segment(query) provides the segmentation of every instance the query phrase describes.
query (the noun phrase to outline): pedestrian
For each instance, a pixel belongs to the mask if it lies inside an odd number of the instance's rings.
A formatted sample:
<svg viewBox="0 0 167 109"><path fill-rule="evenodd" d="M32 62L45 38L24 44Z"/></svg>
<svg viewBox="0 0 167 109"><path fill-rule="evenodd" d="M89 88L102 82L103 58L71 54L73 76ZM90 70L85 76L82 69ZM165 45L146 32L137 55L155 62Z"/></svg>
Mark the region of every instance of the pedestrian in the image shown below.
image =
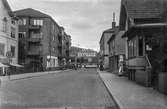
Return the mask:
<svg viewBox="0 0 167 109"><path fill-rule="evenodd" d="M100 70L103 71L103 64L100 64Z"/></svg>

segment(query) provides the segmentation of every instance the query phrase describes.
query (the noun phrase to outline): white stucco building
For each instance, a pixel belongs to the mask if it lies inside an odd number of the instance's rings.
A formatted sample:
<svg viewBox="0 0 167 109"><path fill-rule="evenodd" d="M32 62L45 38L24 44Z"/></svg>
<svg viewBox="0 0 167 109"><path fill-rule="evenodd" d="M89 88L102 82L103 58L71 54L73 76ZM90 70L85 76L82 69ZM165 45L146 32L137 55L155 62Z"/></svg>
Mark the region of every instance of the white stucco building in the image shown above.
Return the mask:
<svg viewBox="0 0 167 109"><path fill-rule="evenodd" d="M0 0L0 62L3 63L9 63L9 59L7 58L10 54L11 59L10 62L11 64L15 64L15 66L18 62L18 27L16 19L15 19L10 7L7 1L8 0Z"/></svg>

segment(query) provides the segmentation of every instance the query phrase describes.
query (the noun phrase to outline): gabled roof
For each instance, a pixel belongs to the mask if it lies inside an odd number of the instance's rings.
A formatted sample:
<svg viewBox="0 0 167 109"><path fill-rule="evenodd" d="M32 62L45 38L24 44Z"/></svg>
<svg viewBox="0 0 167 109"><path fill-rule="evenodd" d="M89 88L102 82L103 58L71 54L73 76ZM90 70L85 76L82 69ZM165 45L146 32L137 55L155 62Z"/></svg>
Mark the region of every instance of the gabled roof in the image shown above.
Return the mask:
<svg viewBox="0 0 167 109"><path fill-rule="evenodd" d="M118 28L118 26L114 27L116 28L110 28L106 30L104 30L104 33L103 31L102 35L100 39L100 43L101 42L103 38L105 33L114 33Z"/></svg>
<svg viewBox="0 0 167 109"><path fill-rule="evenodd" d="M107 43L109 44L116 36L119 31L119 27L116 27L114 30L114 32L110 38Z"/></svg>
<svg viewBox="0 0 167 109"><path fill-rule="evenodd" d="M103 31L102 35L100 39L100 43L101 42L104 36L104 33L113 33L114 31L114 29L113 28L109 28L109 29Z"/></svg>
<svg viewBox="0 0 167 109"><path fill-rule="evenodd" d="M161 13L164 11L165 7L164 8L166 1L167 0L122 0L122 5L124 5L127 12L128 17L133 18L131 19L138 18L159 18Z"/></svg>
<svg viewBox="0 0 167 109"><path fill-rule="evenodd" d="M8 0L2 0L3 5L4 5L7 10L10 16L12 13L12 11L7 1Z"/></svg>
<svg viewBox="0 0 167 109"><path fill-rule="evenodd" d="M26 8L28 9L25 9L14 11L14 14L15 12L18 17L20 16L24 16L35 17L48 18L52 18L50 16L39 11L31 8Z"/></svg>
<svg viewBox="0 0 167 109"><path fill-rule="evenodd" d="M106 30L102 33L107 33L114 32L114 30L115 29L111 28Z"/></svg>

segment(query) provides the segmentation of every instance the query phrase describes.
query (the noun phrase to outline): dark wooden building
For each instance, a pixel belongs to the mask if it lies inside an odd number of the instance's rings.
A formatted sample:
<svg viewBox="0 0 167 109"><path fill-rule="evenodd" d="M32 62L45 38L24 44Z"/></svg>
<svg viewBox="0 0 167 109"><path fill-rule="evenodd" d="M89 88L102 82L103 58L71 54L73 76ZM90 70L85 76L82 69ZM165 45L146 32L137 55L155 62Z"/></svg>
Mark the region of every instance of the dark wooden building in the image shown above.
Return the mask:
<svg viewBox="0 0 167 109"><path fill-rule="evenodd" d="M166 1L164 0L122 0L121 4L120 23L120 29L125 31L125 34L122 36L127 40L126 43L126 65L128 76L129 79L137 82L146 86L151 86L161 91L162 92L167 93L167 88L165 84L167 83L167 74L166 76L167 70L167 51L166 53L167 45L167 38L166 34L167 28L167 24L165 18L166 8Z"/></svg>

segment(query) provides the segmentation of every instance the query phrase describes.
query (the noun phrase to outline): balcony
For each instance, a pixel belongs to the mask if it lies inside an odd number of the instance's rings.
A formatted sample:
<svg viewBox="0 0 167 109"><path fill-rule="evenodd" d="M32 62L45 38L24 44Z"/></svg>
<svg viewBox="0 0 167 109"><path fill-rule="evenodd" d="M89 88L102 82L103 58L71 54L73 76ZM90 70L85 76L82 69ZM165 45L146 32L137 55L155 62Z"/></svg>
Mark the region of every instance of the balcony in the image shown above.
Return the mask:
<svg viewBox="0 0 167 109"><path fill-rule="evenodd" d="M142 70L146 68L147 65L148 67L148 64L146 58L144 56L140 56L138 57L132 58L127 60L126 62L126 66L127 65L129 69L135 69Z"/></svg>
<svg viewBox="0 0 167 109"><path fill-rule="evenodd" d="M41 26L37 25L30 25L29 28L31 30L40 30L41 28Z"/></svg>
<svg viewBox="0 0 167 109"><path fill-rule="evenodd" d="M42 53L42 51L37 49L36 50L32 50L28 51L28 55L31 56L40 56Z"/></svg>
<svg viewBox="0 0 167 109"><path fill-rule="evenodd" d="M41 42L41 38L29 38L28 41L32 43L40 43Z"/></svg>

